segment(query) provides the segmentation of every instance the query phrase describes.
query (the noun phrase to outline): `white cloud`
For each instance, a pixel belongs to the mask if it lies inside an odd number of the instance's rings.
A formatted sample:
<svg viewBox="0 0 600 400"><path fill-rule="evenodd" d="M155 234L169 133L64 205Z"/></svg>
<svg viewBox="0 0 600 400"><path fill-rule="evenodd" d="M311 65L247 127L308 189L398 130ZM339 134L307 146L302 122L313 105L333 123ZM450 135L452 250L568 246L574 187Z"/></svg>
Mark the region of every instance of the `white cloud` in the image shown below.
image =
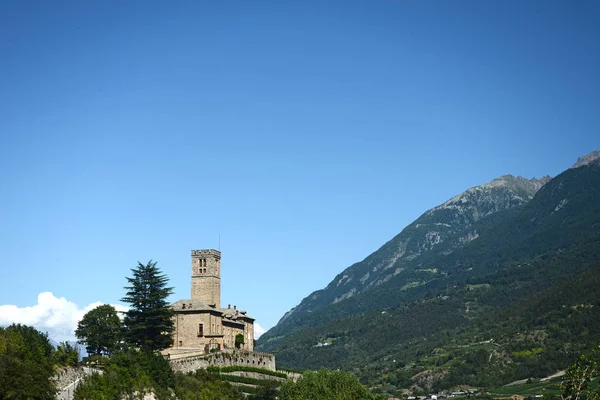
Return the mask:
<svg viewBox="0 0 600 400"><path fill-rule="evenodd" d="M255 321L254 324L254 339L258 339L266 330Z"/></svg>
<svg viewBox="0 0 600 400"><path fill-rule="evenodd" d="M52 292L43 292L38 295L38 300L36 305L23 307L18 307L14 305L0 305L0 326L6 326L14 323L18 323L36 327L39 331L48 332L49 337L57 342L66 341L72 341L76 340L74 332L78 323L87 312L105 303L95 302L84 307L80 308L74 303L68 300L63 297L59 298L55 297ZM125 311L128 309L121 305L112 305L119 311Z"/></svg>
<svg viewBox="0 0 600 400"><path fill-rule="evenodd" d="M87 312L103 304L102 302L95 302L81 308L72 302L63 297L58 298L51 292L43 292L38 295L37 304L32 306L18 307L14 305L0 305L0 326L7 326L13 323L18 323L33 326L43 332L48 332L48 336L52 339L58 342L67 341L75 341L76 339L74 332L78 323ZM255 321L254 326L254 338L257 339L266 331L262 326ZM128 311L126 306L112 304L119 311Z"/></svg>

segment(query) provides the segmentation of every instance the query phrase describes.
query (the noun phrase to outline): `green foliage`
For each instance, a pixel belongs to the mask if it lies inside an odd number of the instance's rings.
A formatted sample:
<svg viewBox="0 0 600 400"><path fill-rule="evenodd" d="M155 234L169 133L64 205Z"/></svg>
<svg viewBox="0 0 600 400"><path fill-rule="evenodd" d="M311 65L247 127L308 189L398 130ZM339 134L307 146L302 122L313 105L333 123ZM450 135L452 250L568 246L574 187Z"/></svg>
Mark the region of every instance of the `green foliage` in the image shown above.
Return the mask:
<svg viewBox="0 0 600 400"><path fill-rule="evenodd" d="M463 221L451 210L425 214L376 252L342 273L326 289L307 297L296 311L258 340L257 350L275 353L279 365L305 369L340 368L353 372L370 387L386 388L386 392L397 396L400 388L418 387L425 392L465 385L491 387L521 379L545 377L569 366L580 353L589 350L600 341L600 299L597 295L600 277L600 162L592 165L566 171L545 185L529 203L503 210L478 220ZM379 285L339 302L333 300L360 283L360 279L353 279L351 284L336 285L345 273L355 278L373 274L375 267L385 265L393 258L401 244L417 247L405 251L420 255L414 259L399 259L389 270L398 272ZM418 251L421 238L433 225L446 236L430 251ZM477 232L480 237L462 246L457 240L470 232ZM419 380L420 373L430 374L428 378ZM329 346L316 346L325 341Z"/></svg>
<svg viewBox="0 0 600 400"><path fill-rule="evenodd" d="M241 376L224 374L219 376L220 379L224 381L240 383L265 387L277 387L281 385L281 382L275 380L263 379L252 378Z"/></svg>
<svg viewBox="0 0 600 400"><path fill-rule="evenodd" d="M48 339L47 334L42 333L32 327L18 324L14 324L4 328L0 327L0 398L7 399L55 399L55 393L54 384L50 379L54 371L54 350Z"/></svg>
<svg viewBox="0 0 600 400"><path fill-rule="evenodd" d="M534 356L541 353L545 350L543 347L535 347L535 348L519 351L513 352L512 355L518 358L525 358Z"/></svg>
<svg viewBox="0 0 600 400"><path fill-rule="evenodd" d="M551 396L556 396L560 394L560 383L553 381L538 382L540 381L533 382L530 378L527 383L517 385L503 386L491 389L488 391L497 398L498 395L504 396L516 394L525 396L529 396L543 393L545 398Z"/></svg>
<svg viewBox="0 0 600 400"><path fill-rule="evenodd" d="M589 355L581 355L577 361L567 369L561 387L562 392L561 396L563 400L596 400L600 399L600 392L599 388L593 389L590 384L592 379L600 374L600 345Z"/></svg>
<svg viewBox="0 0 600 400"><path fill-rule="evenodd" d="M79 361L79 350L77 346L73 346L67 342L61 342L57 347L56 351L54 353L54 361L56 364L75 367Z"/></svg>
<svg viewBox="0 0 600 400"><path fill-rule="evenodd" d="M359 400L376 399L377 397L369 393L366 387L360 384L357 378L345 371L330 371L322 369L317 372L306 372L302 378L296 383L289 381L283 384L281 387L279 398L282 400Z"/></svg>
<svg viewBox="0 0 600 400"><path fill-rule="evenodd" d="M207 369L208 372L215 374L233 372L239 371L260 373L260 374L273 376L282 378L287 379L287 375L283 372L267 370L262 368L243 366L231 366L221 367L209 366Z"/></svg>
<svg viewBox="0 0 600 400"><path fill-rule="evenodd" d="M194 373L185 374L179 373L175 374L176 384L174 392L177 399L184 400L212 400L216 399L223 400L240 400L244 397L241 392L227 383L220 380L215 376L204 370L198 370Z"/></svg>
<svg viewBox="0 0 600 400"><path fill-rule="evenodd" d="M105 360L104 370L103 374L94 374L86 378L78 385L75 395L75 399L113 399L125 396L131 396L135 393L142 393L152 391L161 399L169 398L169 388L175 386L175 378L169 363L161 355L144 351L129 350L115 352L111 357Z"/></svg>
<svg viewBox="0 0 600 400"><path fill-rule="evenodd" d="M104 399L133 398L133 396L151 392L155 393L158 399L170 399L174 396L181 400L211 400L215 399L232 400L242 400L242 395L240 391L218 377L203 370L199 370L194 373L185 374L179 373L174 374L167 360L159 354L136 350L116 351L110 358L104 358L104 374L94 374L85 378L77 387L74 399L83 399L87 400Z"/></svg>
<svg viewBox="0 0 600 400"><path fill-rule="evenodd" d="M82 342L86 344L86 350L89 355L108 355L116 349L122 337L122 329L121 322L114 307L108 304L104 304L93 309L86 313L79 323L75 333L78 339Z"/></svg>
<svg viewBox="0 0 600 400"><path fill-rule="evenodd" d="M254 392L249 398L249 400L276 400L278 395L278 391L276 388L272 387L261 387L254 391Z"/></svg>
<svg viewBox="0 0 600 400"><path fill-rule="evenodd" d="M240 348L244 343L244 335L242 334L237 334L235 337L235 346L236 348Z"/></svg>
<svg viewBox="0 0 600 400"><path fill-rule="evenodd" d="M138 263L137 268L132 269L133 277L127 279L131 286L126 286L127 291L125 296L121 300L131 305L124 319L126 341L132 345L150 351L161 350L170 346L172 342L173 320L172 322L173 311L166 299L172 293L173 289L167 286L168 278L156 267L156 263L150 261L145 265Z"/></svg>

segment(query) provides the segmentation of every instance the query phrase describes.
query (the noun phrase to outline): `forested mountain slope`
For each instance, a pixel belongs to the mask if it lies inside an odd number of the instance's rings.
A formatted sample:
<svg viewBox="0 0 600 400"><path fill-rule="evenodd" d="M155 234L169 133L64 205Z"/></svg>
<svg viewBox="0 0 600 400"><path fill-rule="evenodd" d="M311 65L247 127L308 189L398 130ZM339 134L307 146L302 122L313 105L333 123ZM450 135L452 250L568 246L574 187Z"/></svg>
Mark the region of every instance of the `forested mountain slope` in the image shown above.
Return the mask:
<svg viewBox="0 0 600 400"><path fill-rule="evenodd" d="M260 349L275 352L280 364L296 368L339 367L355 371L367 383L381 387L446 387L462 383L490 385L529 375L540 375L568 364L576 354L600 339L598 306L594 290L600 278L600 159L588 156L588 161L568 170L551 180L529 181L520 178L504 177L468 191L427 212L379 250L342 273L324 290L313 294L257 342ZM346 288L355 289L352 295L338 299ZM480 340L488 343L473 347ZM423 372L427 378L414 377Z"/></svg>
<svg viewBox="0 0 600 400"><path fill-rule="evenodd" d="M314 292L281 319L278 326L290 324L306 315L326 306L340 302L358 294L371 290L387 282L397 275L405 275L429 255L448 254L463 247L471 241L479 237L481 231L494 222L492 216L521 205L531 200L535 194L551 178L529 179L507 175L493 180L489 183L471 188L446 202L428 211L379 249L364 260L351 266L338 275L325 289Z"/></svg>

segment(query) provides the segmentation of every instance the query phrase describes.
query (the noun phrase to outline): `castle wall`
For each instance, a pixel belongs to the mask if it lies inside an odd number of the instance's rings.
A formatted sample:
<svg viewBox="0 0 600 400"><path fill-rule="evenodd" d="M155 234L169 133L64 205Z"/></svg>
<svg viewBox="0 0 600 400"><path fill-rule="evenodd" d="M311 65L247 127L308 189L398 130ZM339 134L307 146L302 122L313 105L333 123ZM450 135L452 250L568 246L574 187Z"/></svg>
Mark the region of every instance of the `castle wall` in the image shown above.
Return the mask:
<svg viewBox="0 0 600 400"><path fill-rule="evenodd" d="M211 340L222 348L223 346L223 336L217 337L213 336L222 334L221 316L214 315L208 312L199 312L197 313L177 313L174 317L174 340L173 347L193 347L204 348ZM202 324L202 333L200 330L200 324ZM203 335L199 336L200 333Z"/></svg>
<svg viewBox="0 0 600 400"><path fill-rule="evenodd" d="M220 367L231 366L243 366L260 368L272 371L276 370L275 356L273 354L258 352L253 352L236 350L234 351L225 351L203 356L199 356L176 359L170 361L171 366L174 371L180 371L185 373L195 371L202 368L205 369L209 366L216 366Z"/></svg>

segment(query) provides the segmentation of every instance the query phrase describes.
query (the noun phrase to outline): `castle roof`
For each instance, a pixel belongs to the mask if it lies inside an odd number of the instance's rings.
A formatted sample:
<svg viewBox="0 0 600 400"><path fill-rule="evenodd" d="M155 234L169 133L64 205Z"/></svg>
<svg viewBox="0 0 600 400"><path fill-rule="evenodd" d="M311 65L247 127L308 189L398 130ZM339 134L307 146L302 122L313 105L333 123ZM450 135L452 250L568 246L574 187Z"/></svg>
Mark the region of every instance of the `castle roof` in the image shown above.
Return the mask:
<svg viewBox="0 0 600 400"><path fill-rule="evenodd" d="M239 320L243 320L254 321L254 319L246 314L246 311L233 308L217 308L211 305L209 305L200 300L190 299L183 299L171 304L171 308L177 313L192 313L200 311L201 312L211 312L215 314L219 314L225 320L233 322L237 322Z"/></svg>
<svg viewBox="0 0 600 400"><path fill-rule="evenodd" d="M193 310L214 311L220 311L220 310L205 303L200 300L182 299L170 305L176 312L182 310Z"/></svg>

